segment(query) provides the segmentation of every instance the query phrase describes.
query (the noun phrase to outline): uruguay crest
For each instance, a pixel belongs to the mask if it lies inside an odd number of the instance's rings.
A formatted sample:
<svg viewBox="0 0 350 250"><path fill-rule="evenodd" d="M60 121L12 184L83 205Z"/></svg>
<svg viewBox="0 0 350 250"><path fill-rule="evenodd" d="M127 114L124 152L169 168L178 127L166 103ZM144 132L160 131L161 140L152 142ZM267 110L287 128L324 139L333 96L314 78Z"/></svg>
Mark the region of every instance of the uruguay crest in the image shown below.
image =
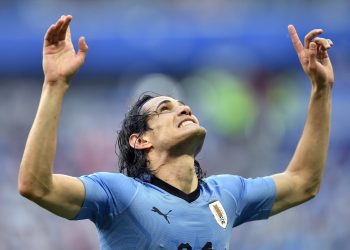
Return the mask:
<svg viewBox="0 0 350 250"><path fill-rule="evenodd" d="M216 221L221 227L225 229L227 225L227 216L225 211L220 201L215 201L211 203L210 202L209 207L212 213L213 214Z"/></svg>

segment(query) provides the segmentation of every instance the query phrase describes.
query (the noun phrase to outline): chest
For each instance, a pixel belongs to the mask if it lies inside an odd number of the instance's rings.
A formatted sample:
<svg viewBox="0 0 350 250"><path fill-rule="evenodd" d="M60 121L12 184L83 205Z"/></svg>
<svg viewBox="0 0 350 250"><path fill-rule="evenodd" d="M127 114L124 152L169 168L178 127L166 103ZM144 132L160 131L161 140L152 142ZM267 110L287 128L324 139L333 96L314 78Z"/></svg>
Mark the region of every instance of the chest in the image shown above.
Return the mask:
<svg viewBox="0 0 350 250"><path fill-rule="evenodd" d="M234 209L230 201L222 197L212 194L204 199L202 195L195 201L190 203L177 197L168 194L149 192L139 192L125 211L113 220L112 227L114 231L118 231L118 237L124 238L124 243L127 238L133 243L138 242L138 249L228 249L228 246L233 224Z"/></svg>

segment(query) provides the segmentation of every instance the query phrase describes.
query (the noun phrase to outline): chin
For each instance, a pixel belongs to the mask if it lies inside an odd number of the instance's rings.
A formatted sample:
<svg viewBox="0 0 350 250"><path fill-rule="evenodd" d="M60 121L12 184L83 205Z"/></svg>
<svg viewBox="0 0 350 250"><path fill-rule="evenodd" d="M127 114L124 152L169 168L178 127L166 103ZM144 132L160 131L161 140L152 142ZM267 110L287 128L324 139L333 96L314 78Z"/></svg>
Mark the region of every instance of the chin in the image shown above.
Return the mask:
<svg viewBox="0 0 350 250"><path fill-rule="evenodd" d="M193 127L186 129L183 134L182 133L178 141L177 146L180 147L188 152L191 151L196 155L200 152L204 143L204 141L206 134L206 130L204 127L198 126L197 127Z"/></svg>
<svg viewBox="0 0 350 250"><path fill-rule="evenodd" d="M195 149L195 155L194 153L195 157L201 150L204 143L204 140L206 135L206 131L204 128L204 131L201 135L200 140L198 140L198 143Z"/></svg>
<svg viewBox="0 0 350 250"><path fill-rule="evenodd" d="M206 134L206 129L204 127L197 125L195 126L189 126L183 129L182 134L181 132L180 137L187 138L194 138L198 137L198 139L202 138L202 137L204 138Z"/></svg>

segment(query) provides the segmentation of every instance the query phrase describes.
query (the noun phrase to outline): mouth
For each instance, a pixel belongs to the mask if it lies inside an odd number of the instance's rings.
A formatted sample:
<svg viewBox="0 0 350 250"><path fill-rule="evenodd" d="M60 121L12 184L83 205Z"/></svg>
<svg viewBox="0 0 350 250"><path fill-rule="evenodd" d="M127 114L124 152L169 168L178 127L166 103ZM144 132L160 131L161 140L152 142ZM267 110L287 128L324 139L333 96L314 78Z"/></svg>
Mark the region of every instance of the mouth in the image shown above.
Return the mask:
<svg viewBox="0 0 350 250"><path fill-rule="evenodd" d="M194 124L196 124L196 122L194 120L190 119L186 119L181 122L180 123L178 126L180 128Z"/></svg>

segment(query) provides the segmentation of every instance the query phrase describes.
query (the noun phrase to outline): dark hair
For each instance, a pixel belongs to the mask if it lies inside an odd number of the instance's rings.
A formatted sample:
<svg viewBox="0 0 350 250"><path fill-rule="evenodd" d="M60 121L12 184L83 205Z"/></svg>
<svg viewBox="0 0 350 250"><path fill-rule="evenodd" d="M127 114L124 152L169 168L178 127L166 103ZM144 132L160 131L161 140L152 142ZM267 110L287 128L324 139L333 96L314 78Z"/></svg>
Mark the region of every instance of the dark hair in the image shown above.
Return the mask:
<svg viewBox="0 0 350 250"><path fill-rule="evenodd" d="M118 144L119 150L118 158L120 172L125 174L130 177L139 178L144 180L153 175L152 171L148 167L149 162L147 158L145 150L139 150L131 147L129 143L129 139L132 134L137 133L141 136L141 135L152 128L148 128L148 119L154 112L145 111L141 111L144 104L148 101L156 97L151 95L143 94L139 98L126 114L124 119L122 122L121 128L118 132L116 147ZM206 176L205 175L200 166L199 162L195 159L194 164L196 173L199 180Z"/></svg>

